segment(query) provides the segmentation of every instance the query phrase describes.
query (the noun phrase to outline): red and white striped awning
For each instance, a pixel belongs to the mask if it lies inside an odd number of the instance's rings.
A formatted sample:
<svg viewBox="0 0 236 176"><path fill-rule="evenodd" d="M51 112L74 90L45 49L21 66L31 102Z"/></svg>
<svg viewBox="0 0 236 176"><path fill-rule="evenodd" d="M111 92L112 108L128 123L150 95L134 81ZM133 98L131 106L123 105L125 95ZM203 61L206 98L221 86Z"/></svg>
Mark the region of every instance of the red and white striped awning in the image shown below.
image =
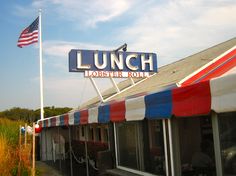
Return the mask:
<svg viewBox="0 0 236 176"><path fill-rule="evenodd" d="M222 54L213 60L194 72L186 77L178 83L176 84L180 87L181 87L193 84L204 81L214 78L222 76L233 73L236 73L236 46L234 46L234 47Z"/></svg>
<svg viewBox="0 0 236 176"><path fill-rule="evenodd" d="M72 125L77 125L92 124L113 122L132 121L143 120L144 118L149 119L161 119L174 117L186 117L200 115L208 115L212 110L219 113L236 111L236 74L232 73L224 76L182 87L173 88L173 89L154 93L120 101L110 102L110 103L87 109L80 110L69 113L40 120L38 122L41 127L65 126Z"/></svg>

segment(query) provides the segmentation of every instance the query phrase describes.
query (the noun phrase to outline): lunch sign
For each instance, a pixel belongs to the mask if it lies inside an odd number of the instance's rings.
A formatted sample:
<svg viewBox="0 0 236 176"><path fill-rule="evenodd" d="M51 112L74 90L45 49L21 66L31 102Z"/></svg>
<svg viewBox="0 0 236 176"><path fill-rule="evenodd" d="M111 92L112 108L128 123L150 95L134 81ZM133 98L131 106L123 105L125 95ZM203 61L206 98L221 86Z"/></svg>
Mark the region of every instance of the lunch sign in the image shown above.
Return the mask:
<svg viewBox="0 0 236 176"><path fill-rule="evenodd" d="M84 72L85 77L115 77L119 78L126 77L148 77L150 72L157 72L157 57L155 53L130 52L120 51L114 52L116 51L106 51L90 50L86 50L72 49L69 53L69 72Z"/></svg>

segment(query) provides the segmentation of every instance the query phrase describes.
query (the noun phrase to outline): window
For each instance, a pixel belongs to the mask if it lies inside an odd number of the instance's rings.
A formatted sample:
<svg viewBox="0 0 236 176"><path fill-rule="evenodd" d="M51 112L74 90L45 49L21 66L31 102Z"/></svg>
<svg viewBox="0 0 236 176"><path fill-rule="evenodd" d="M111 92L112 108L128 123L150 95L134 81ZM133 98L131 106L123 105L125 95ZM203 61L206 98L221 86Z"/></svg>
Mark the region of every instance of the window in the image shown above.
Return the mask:
<svg viewBox="0 0 236 176"><path fill-rule="evenodd" d="M79 140L84 141L85 139L85 126L78 126L79 130Z"/></svg>
<svg viewBox="0 0 236 176"><path fill-rule="evenodd" d="M139 151L138 144L138 127L137 123L126 122L128 123L123 123L117 124L117 134L118 134L117 138L118 156L119 154L118 159L119 165L134 169L138 169L139 168L138 155Z"/></svg>
<svg viewBox="0 0 236 176"><path fill-rule="evenodd" d="M89 131L88 140L90 141L94 141L94 130L93 126L89 126Z"/></svg>
<svg viewBox="0 0 236 176"><path fill-rule="evenodd" d="M104 143L108 142L108 130L105 126L105 128L103 128L102 138L103 142L106 142Z"/></svg>
<svg viewBox="0 0 236 176"><path fill-rule="evenodd" d="M236 112L232 112L234 113L227 113L219 114L218 116L219 124L220 141L221 147L222 161L223 167L222 165L224 175L235 175L236 173Z"/></svg>
<svg viewBox="0 0 236 176"><path fill-rule="evenodd" d="M130 122L118 123L116 124L117 142L118 165L121 166L144 172L161 175L165 175L164 170L165 161L164 154L163 134L162 121L160 120L153 120L149 121L145 120L141 122Z"/></svg>
<svg viewBox="0 0 236 176"><path fill-rule="evenodd" d="M154 120L153 120L148 121L147 131L145 128L146 128L144 124L144 128L144 135L147 135L149 137L147 138L144 137L144 164L145 166L144 171L160 175L163 175L164 173L164 167L165 163L164 152L163 132L162 124L161 121Z"/></svg>
<svg viewBox="0 0 236 176"><path fill-rule="evenodd" d="M101 142L102 141L101 136L101 127L97 127L95 128L96 130L95 134L96 138L95 140L98 142Z"/></svg>
<svg viewBox="0 0 236 176"><path fill-rule="evenodd" d="M212 125L211 120L211 116L203 116L201 117L194 117L180 118L176 119L178 125L179 137L179 149L180 153L181 169L182 175L209 175L214 176L216 175L215 166L215 161L213 137ZM172 136L175 138L175 135Z"/></svg>

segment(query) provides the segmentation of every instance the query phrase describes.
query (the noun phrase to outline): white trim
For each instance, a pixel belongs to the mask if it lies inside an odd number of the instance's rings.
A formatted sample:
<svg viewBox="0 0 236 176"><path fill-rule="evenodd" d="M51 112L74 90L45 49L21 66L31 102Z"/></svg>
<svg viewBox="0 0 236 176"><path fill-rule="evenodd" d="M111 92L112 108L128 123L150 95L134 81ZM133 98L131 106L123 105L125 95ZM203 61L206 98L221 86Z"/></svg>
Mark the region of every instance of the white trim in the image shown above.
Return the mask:
<svg viewBox="0 0 236 176"><path fill-rule="evenodd" d="M157 175L145 172L133 169L121 166L117 166L117 168L123 170L133 173L141 175L150 176L157 176Z"/></svg>
<svg viewBox="0 0 236 176"><path fill-rule="evenodd" d="M163 126L162 124L163 132L164 145L165 159L165 168L166 176L169 176L169 167L168 163L169 165L168 160L168 154L167 141L166 128L165 119L162 119L162 122Z"/></svg>
<svg viewBox="0 0 236 176"><path fill-rule="evenodd" d="M113 123L114 129L114 136L115 148L116 164L116 168L130 172L136 174L148 176L156 176L158 175L154 174L142 171L129 168L122 166L119 165L118 160L118 154L117 139L116 127L116 123L115 122ZM139 134L140 126L137 122L137 124L135 124L135 127L138 131ZM139 139L137 142L140 144ZM165 175L168 176L169 176L169 174ZM168 158L165 159L168 160ZM166 151L165 153L167 153ZM137 145L136 146L137 148ZM140 146L139 147L140 149ZM168 170L168 167L167 168Z"/></svg>
<svg viewBox="0 0 236 176"><path fill-rule="evenodd" d="M210 65L214 63L221 58L235 49L236 49L236 44L235 46L225 52L214 59L203 66L192 73L184 78L176 84L178 85L176 86L181 87L181 84L187 80L201 71Z"/></svg>
<svg viewBox="0 0 236 176"><path fill-rule="evenodd" d="M212 118L212 127L213 133L214 145L215 161L215 165L217 166L216 168L216 172L217 176L223 176L222 167L221 153L220 146L219 130L217 114L214 111L211 116Z"/></svg>
<svg viewBox="0 0 236 176"><path fill-rule="evenodd" d="M170 152L170 156L171 168L171 175L174 176L175 176L175 170L174 163L173 144L172 135L172 131L171 120L170 119L166 119L168 120L168 125L169 139Z"/></svg>
<svg viewBox="0 0 236 176"><path fill-rule="evenodd" d="M117 151L118 153L117 148L117 140L116 129L116 125L114 121L113 125L114 129L114 135L115 149L116 163L116 167L118 167L118 154Z"/></svg>

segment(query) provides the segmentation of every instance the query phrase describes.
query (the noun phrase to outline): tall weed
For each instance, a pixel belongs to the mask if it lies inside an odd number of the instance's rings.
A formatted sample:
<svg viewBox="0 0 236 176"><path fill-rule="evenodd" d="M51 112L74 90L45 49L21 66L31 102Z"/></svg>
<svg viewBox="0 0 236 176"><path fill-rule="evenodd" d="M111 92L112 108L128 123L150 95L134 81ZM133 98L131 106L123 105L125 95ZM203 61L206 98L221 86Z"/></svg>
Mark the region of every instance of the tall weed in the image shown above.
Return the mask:
<svg viewBox="0 0 236 176"><path fill-rule="evenodd" d="M12 171L15 167L17 163L17 152L14 151L16 150L9 145L8 144L7 138L2 135L0 135L0 167L0 174L1 176L5 176L12 175Z"/></svg>
<svg viewBox="0 0 236 176"><path fill-rule="evenodd" d="M20 175L29 175L30 171L31 159L31 146L29 139L30 139L28 136L28 141L29 143L26 145L21 145L21 147L19 147L19 131L20 125L24 125L24 122L20 121L13 121L8 119L2 118L0 118L0 171L0 176L17 175L20 173ZM22 144L24 140L24 135L22 135Z"/></svg>
<svg viewBox="0 0 236 176"><path fill-rule="evenodd" d="M1 134L5 137L6 137L7 140L9 144L14 146L18 145L19 133L19 126L23 124L25 124L21 121L13 121L8 119L2 118L0 118L0 134Z"/></svg>

